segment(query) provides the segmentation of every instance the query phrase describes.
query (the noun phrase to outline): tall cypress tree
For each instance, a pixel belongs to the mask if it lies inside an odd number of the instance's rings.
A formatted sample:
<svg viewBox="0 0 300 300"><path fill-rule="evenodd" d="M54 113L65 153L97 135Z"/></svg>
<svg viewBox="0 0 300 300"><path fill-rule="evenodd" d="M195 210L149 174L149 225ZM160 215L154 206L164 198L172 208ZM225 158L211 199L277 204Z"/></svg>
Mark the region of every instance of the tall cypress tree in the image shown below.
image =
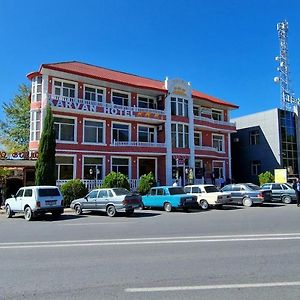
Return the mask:
<svg viewBox="0 0 300 300"><path fill-rule="evenodd" d="M56 185L55 162L55 155L56 141L55 136L54 121L51 109L49 104L46 109L46 115L44 121L43 129L39 145L38 154L38 158L36 163L35 182L36 185Z"/></svg>

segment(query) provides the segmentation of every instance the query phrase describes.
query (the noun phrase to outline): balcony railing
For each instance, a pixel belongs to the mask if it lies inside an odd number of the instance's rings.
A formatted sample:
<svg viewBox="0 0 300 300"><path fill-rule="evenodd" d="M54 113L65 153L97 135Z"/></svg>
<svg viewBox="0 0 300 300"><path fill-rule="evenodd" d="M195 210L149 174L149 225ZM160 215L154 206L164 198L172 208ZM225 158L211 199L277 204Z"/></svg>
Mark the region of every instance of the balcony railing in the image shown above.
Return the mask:
<svg viewBox="0 0 300 300"><path fill-rule="evenodd" d="M193 117L197 120L208 122L213 124L224 125L230 126L234 126L237 125L233 122L231 122L225 121L215 120L211 118L200 116L193 115L195 116Z"/></svg>
<svg viewBox="0 0 300 300"><path fill-rule="evenodd" d="M86 186L89 191L93 189L102 185L103 180L89 180L81 179L81 182L83 182L85 186ZM133 191L137 190L137 189L139 183L139 179L129 179L128 181L130 186L130 190ZM56 182L56 186L60 187L59 188L65 183L69 181L70 180L57 180Z"/></svg>
<svg viewBox="0 0 300 300"><path fill-rule="evenodd" d="M211 151L219 153L224 153L224 151L220 151L216 148L208 146L195 146L195 150L210 151Z"/></svg>
<svg viewBox="0 0 300 300"><path fill-rule="evenodd" d="M165 148L166 146L166 144L164 143L160 143L152 142L154 143L149 142L145 142L129 141L115 141L110 145L113 146L126 146L143 147L147 147L154 148L152 147Z"/></svg>

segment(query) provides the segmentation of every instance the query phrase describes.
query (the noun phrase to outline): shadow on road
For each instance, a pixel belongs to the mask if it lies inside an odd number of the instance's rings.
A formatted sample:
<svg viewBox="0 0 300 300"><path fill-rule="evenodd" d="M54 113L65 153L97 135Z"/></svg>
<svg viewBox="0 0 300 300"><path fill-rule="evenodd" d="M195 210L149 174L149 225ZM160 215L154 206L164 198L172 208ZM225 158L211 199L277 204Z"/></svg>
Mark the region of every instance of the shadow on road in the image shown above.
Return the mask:
<svg viewBox="0 0 300 300"><path fill-rule="evenodd" d="M287 205L280 203L263 203L263 204L259 206L261 207L269 208L278 207L284 207Z"/></svg>

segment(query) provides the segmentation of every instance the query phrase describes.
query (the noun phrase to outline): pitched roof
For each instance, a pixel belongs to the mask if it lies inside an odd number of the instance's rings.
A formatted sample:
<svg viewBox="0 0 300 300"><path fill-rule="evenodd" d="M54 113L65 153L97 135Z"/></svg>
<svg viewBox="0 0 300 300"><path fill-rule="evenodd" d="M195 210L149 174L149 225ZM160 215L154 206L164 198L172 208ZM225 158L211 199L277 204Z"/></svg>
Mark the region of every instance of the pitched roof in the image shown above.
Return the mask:
<svg viewBox="0 0 300 300"><path fill-rule="evenodd" d="M68 62L63 62L46 64L42 64L39 73L44 68L69 73L102 80L132 86L134 87L155 90L163 92L167 92L164 85L163 81L156 80L127 73L113 70L88 64L75 61ZM232 107L233 108L237 108L239 107L233 104L214 97L210 96L198 91L193 90L192 95L196 98L204 99L214 103ZM30 79L35 76L37 72L33 72L29 74L26 76Z"/></svg>

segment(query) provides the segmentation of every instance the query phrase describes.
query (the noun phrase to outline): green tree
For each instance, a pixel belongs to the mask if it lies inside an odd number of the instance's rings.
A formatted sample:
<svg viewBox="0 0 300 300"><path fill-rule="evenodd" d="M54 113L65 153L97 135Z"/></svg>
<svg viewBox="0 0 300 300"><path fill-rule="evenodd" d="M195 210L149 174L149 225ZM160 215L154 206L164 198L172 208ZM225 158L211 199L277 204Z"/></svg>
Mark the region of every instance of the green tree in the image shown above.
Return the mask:
<svg viewBox="0 0 300 300"><path fill-rule="evenodd" d="M128 178L123 174L119 172L117 172L117 173L113 171L109 173L104 179L101 187L104 188L109 188L122 187L127 189L130 190L130 186L128 180Z"/></svg>
<svg viewBox="0 0 300 300"><path fill-rule="evenodd" d="M8 103L4 103L2 107L5 114L5 121L0 121L0 143L5 146L7 151L10 153L17 151L27 151L28 149L30 129L30 98L29 100L30 91L29 87L22 83L19 87L19 91L17 95Z"/></svg>
<svg viewBox="0 0 300 300"><path fill-rule="evenodd" d="M267 183L270 183L274 182L275 177L274 176L271 172L267 171L258 175L260 185Z"/></svg>
<svg viewBox="0 0 300 300"><path fill-rule="evenodd" d="M153 187L155 183L155 179L152 172L150 172L150 173L142 175L140 178L138 189L138 191L141 195L145 195L150 191L151 187Z"/></svg>
<svg viewBox="0 0 300 300"><path fill-rule="evenodd" d="M64 205L65 207L69 207L71 202L75 199L81 198L88 194L88 190L84 184L83 182L82 182L78 179L73 179L68 181L62 185L60 190L61 190L64 200Z"/></svg>
<svg viewBox="0 0 300 300"><path fill-rule="evenodd" d="M43 129L41 136L40 143L39 141L38 158L36 163L35 182L36 185L56 185L55 162L55 155L56 141L55 136L54 121L51 109L49 104L46 109L46 115L44 120Z"/></svg>

